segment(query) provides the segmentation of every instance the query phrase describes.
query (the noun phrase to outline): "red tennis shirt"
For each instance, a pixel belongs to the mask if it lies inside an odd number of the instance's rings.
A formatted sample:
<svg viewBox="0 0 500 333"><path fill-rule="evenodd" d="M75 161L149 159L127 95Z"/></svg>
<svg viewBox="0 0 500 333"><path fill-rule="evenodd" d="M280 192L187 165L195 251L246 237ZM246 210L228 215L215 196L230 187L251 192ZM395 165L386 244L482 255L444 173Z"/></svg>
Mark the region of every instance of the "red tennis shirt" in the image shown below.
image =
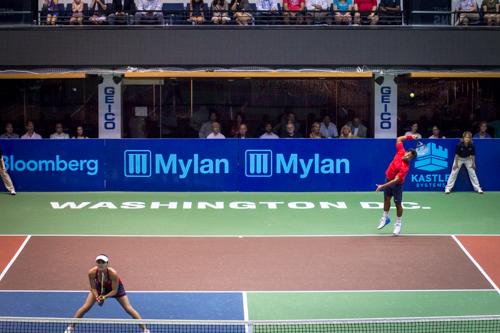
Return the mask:
<svg viewBox="0 0 500 333"><path fill-rule="evenodd" d="M386 176L388 181L394 180L396 176L398 176L400 184L404 183L407 174L409 170L409 162L403 160L403 157L406 152L404 146L402 142L397 142L396 147L397 151L392 161L386 171Z"/></svg>

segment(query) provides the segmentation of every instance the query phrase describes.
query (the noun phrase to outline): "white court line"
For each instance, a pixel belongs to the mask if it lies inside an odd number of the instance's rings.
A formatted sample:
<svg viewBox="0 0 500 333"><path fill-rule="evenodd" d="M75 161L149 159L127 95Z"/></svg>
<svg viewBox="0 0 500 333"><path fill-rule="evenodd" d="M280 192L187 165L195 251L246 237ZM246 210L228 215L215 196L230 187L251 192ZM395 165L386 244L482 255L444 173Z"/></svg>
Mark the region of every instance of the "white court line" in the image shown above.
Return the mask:
<svg viewBox="0 0 500 333"><path fill-rule="evenodd" d="M285 235L281 234L273 235L244 235L246 234L240 235L161 235L153 234L149 235L145 234L139 235L132 234L128 235L118 234L29 234L31 235L23 234L0 234L0 236L21 236L44 237L119 237L128 238L126 237L149 238L239 238L240 236L243 238L302 238L339 237L388 237L393 238L395 237L391 234L378 233L380 234L314 234L310 235L302 234L293 234ZM406 237L449 237L454 235L457 236L483 236L500 237L500 234L406 234L402 233L399 238Z"/></svg>
<svg viewBox="0 0 500 333"><path fill-rule="evenodd" d="M8 264L0 275L0 282L13 264L24 248L30 239L31 237L31 235L27 235L26 238L19 248L18 250Z"/></svg>
<svg viewBox="0 0 500 333"><path fill-rule="evenodd" d="M247 292L242 292L242 296L243 298L242 300L243 304L243 308L244 320L247 321L249 320L248 309L248 305ZM251 330L248 325L245 325L245 332L247 333L250 331L251 333Z"/></svg>
<svg viewBox="0 0 500 333"><path fill-rule="evenodd" d="M490 289L431 289L409 290L313 290L273 291L254 290L244 291L206 291L194 290L188 291L184 290L182 291L162 290L154 291L139 291L135 290L133 291L127 290L127 293L206 293L227 293L232 294L243 293L247 298L247 293L388 293L411 292L419 293L420 292L488 292L497 291L492 288ZM87 290L0 290L0 293L85 293L90 292Z"/></svg>
<svg viewBox="0 0 500 333"><path fill-rule="evenodd" d="M500 294L500 289L488 275L480 265L464 246L458 239L455 235L451 236L458 245L466 255L472 262L476 267L499 294Z"/></svg>

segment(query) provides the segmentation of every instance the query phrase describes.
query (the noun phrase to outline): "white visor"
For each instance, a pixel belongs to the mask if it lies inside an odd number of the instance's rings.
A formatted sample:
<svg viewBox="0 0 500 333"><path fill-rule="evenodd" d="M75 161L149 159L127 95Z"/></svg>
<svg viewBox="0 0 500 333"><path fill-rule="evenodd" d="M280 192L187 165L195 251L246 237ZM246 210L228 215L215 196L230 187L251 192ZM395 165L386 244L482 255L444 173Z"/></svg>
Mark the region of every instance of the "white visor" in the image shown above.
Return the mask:
<svg viewBox="0 0 500 333"><path fill-rule="evenodd" d="M98 255L95 260L96 260L96 262L99 260L101 260L105 262L106 264L109 260L107 256L100 254L102 255Z"/></svg>

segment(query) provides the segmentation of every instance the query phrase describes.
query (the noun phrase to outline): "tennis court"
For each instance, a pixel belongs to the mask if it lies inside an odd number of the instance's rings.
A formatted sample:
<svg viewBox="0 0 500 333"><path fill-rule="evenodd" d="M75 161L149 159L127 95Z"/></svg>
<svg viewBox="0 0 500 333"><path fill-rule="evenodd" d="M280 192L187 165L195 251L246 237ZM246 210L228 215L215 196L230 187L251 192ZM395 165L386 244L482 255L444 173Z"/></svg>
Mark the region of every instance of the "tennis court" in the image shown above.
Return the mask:
<svg viewBox="0 0 500 333"><path fill-rule="evenodd" d="M22 193L15 197L1 195L2 219L0 225L0 316L41 317L71 317L84 300L88 289L87 271L93 264L96 253L107 253L110 257L110 265L119 271L133 305L145 319L196 320L288 320L500 315L500 271L497 259L500 255L500 193L492 192L481 195L466 192L453 194L409 192L405 194L403 233L400 237L392 237L392 224L381 231L375 230L380 214L381 195L376 193L140 193L123 192L73 193ZM86 318L129 318L116 302L110 300L102 308L96 306L87 314Z"/></svg>

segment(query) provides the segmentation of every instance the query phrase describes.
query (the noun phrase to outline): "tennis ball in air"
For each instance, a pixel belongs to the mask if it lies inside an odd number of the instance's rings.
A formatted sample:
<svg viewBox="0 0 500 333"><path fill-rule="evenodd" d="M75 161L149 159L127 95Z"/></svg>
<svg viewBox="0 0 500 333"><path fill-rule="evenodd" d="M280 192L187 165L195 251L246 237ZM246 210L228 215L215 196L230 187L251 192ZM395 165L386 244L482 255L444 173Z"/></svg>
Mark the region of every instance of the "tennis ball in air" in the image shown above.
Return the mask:
<svg viewBox="0 0 500 333"><path fill-rule="evenodd" d="M415 97L415 93L412 92L409 94L410 98L414 98Z"/></svg>

